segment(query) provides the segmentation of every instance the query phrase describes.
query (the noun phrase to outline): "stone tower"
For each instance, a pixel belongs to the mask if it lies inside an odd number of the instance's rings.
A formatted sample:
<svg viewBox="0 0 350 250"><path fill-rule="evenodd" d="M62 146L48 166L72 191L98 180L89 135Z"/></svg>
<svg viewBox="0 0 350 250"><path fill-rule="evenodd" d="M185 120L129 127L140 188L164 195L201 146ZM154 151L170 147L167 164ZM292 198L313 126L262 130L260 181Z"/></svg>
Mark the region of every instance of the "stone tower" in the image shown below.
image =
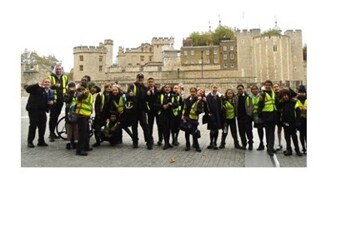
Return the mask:
<svg viewBox="0 0 350 250"><path fill-rule="evenodd" d="M74 68L73 75L74 81L80 81L84 75L90 75L93 81L105 80L106 64L107 49L106 49L101 42L100 46L78 46L73 48L74 60Z"/></svg>
<svg viewBox="0 0 350 250"><path fill-rule="evenodd" d="M107 68L111 66L113 63L113 40L109 39L105 39L104 42L104 47L105 47L107 51L106 56L106 63L105 67Z"/></svg>
<svg viewBox="0 0 350 250"><path fill-rule="evenodd" d="M152 61L155 62L162 62L162 54L163 50L166 50L173 47L174 42L174 38L173 37L167 38L168 37L161 38L163 37L156 38L158 37L153 37L152 40L153 53L153 57Z"/></svg>

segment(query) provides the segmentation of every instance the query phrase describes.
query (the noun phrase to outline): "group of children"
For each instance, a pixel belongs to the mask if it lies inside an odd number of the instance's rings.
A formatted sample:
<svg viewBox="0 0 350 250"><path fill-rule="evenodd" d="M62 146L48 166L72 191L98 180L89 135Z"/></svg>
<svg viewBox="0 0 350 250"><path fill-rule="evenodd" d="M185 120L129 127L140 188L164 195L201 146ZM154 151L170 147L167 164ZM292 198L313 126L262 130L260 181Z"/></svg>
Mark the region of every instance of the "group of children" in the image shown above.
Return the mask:
<svg viewBox="0 0 350 250"><path fill-rule="evenodd" d="M158 132L158 146L163 145L164 150L179 145L178 138L180 129L184 131L186 141L185 150L187 151L191 149L190 137L193 137L192 146L197 152L201 152L198 140L201 136L197 126L201 123L206 124L210 137L210 142L206 149L214 149L225 148L226 140L230 129L235 148L253 150L253 128L256 128L260 143L256 150L265 150L265 144L270 155L281 149L281 132L283 127L287 147L284 153L287 157L292 154L291 139L294 144L295 154L302 156L301 150L306 155L306 115L307 107L306 90L304 86L299 87L297 93L289 89L281 89L279 85L266 80L262 89L255 85L250 88L251 93L246 92L243 85L238 85L235 90L227 89L224 94L220 94L218 84L212 84L210 92L206 95L204 89L193 87L189 89L189 96L185 97L183 91L183 87L167 84L159 89L154 84L154 79L150 78L146 81L151 83L146 86L148 89L146 98L148 118L147 125L152 132L154 124L149 118L155 119ZM133 135L129 128L131 125L133 100L132 96L123 91L118 84L105 84L102 91L95 83L90 83L89 88L90 92L94 94L94 111L95 115L93 125L96 142L92 145L97 148L104 141L108 141L111 145L122 144L123 129L133 139ZM67 149L74 147L77 133L77 125L67 119L67 132L68 140ZM71 105L75 105L75 84L72 82L68 84L68 89L65 100L67 118ZM278 146L274 147L275 126L277 127ZM301 146L300 151L297 135L298 130ZM220 129L222 132L218 143ZM266 140L264 144L264 133ZM153 144L154 140L151 134Z"/></svg>
<svg viewBox="0 0 350 250"><path fill-rule="evenodd" d="M66 119L66 128L68 141L66 145L67 149L77 148L77 155L87 155L86 151L92 150L87 133L90 116L94 114L93 128L96 142L91 146L98 147L104 141L108 141L112 146L123 143L123 130L132 138L134 147L137 148L138 137L136 133L139 121L141 124L148 150L154 145L153 132L154 121L156 121L158 139L157 146L163 145L164 150L179 145L178 137L180 130L184 131L186 143L184 150L188 151L193 147L197 152L201 152L198 139L202 136L197 126L201 123L206 124L210 138L210 142L207 148L215 150L225 148L227 138L230 131L236 149L253 150L253 128L256 128L260 143L256 150L263 150L267 147L267 153L272 156L276 151L282 149L281 140L282 128L287 147L283 154L287 156L292 154L291 140L293 141L295 152L299 157L306 152L307 99L305 86L301 85L296 92L290 89L283 88L267 79L260 88L256 85L250 86L250 93L246 92L244 86L240 84L234 89L226 89L224 94L219 93L219 84L212 84L210 92L206 94L204 89L192 87L189 90L189 95L185 97L183 86L166 84L160 88L156 87L153 78L148 78L147 83L143 85L143 75L138 73L137 80L127 91L123 91L117 83L108 83L103 86L103 90L86 76L83 77L79 86L72 82L68 83L64 96ZM275 141L276 125L278 142L277 148L275 148ZM78 143L80 137L84 137L84 142ZM43 141L41 128L39 140ZM296 133L299 132L299 141ZM192 135L192 144L189 142Z"/></svg>

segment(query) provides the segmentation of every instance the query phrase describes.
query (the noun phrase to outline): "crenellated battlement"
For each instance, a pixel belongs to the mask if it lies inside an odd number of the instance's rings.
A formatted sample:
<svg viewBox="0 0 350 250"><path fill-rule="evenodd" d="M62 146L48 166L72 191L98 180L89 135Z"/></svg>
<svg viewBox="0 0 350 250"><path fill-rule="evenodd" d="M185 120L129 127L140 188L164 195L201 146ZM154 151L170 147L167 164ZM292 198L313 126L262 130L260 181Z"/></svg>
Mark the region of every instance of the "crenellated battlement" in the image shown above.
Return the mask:
<svg viewBox="0 0 350 250"><path fill-rule="evenodd" d="M106 52L106 48L102 46L77 46L73 48L73 54L78 53L104 53Z"/></svg>
<svg viewBox="0 0 350 250"><path fill-rule="evenodd" d="M241 29L236 29L235 31L236 35L252 36L257 36L261 34L261 30L259 29L247 29L239 30Z"/></svg>
<svg viewBox="0 0 350 250"><path fill-rule="evenodd" d="M152 40L152 44L167 44L174 43L174 39L173 37L167 38L169 37L153 37Z"/></svg>

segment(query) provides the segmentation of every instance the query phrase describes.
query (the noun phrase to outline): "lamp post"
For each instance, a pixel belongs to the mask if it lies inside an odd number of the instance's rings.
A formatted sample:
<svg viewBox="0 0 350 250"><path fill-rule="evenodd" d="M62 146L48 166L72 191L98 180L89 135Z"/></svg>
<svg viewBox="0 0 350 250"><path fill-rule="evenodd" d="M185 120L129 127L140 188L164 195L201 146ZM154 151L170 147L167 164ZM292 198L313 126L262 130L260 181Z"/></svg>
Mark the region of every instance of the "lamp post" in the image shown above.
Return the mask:
<svg viewBox="0 0 350 250"><path fill-rule="evenodd" d="M201 52L201 78L203 78L203 49Z"/></svg>

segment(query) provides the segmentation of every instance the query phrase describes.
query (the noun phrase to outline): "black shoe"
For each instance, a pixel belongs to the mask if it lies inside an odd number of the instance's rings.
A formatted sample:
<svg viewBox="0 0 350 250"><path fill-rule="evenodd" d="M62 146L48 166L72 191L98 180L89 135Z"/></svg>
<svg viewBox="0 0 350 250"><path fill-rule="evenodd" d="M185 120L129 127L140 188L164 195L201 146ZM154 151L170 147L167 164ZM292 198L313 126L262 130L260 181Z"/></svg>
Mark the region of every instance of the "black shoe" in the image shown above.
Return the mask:
<svg viewBox="0 0 350 250"><path fill-rule="evenodd" d="M86 147L85 151L92 151L94 149L91 147L87 148Z"/></svg>
<svg viewBox="0 0 350 250"><path fill-rule="evenodd" d="M54 142L54 137L51 137L50 135L49 140L50 142Z"/></svg>
<svg viewBox="0 0 350 250"><path fill-rule="evenodd" d="M196 148L196 152L201 152L201 150L198 146L198 148Z"/></svg>
<svg viewBox="0 0 350 250"><path fill-rule="evenodd" d="M40 142L36 145L39 146L45 146L43 147L48 146L48 144L44 142Z"/></svg>
<svg viewBox="0 0 350 250"><path fill-rule="evenodd" d="M133 148L138 148L138 144L137 143L133 143Z"/></svg>
<svg viewBox="0 0 350 250"><path fill-rule="evenodd" d="M208 147L207 145L207 149L213 149L213 145L211 143Z"/></svg>
<svg viewBox="0 0 350 250"><path fill-rule="evenodd" d="M292 155L292 152L287 150L282 153L286 156L288 156Z"/></svg>
<svg viewBox="0 0 350 250"><path fill-rule="evenodd" d="M96 142L91 146L94 147L99 147L100 146L100 142Z"/></svg>
<svg viewBox="0 0 350 250"><path fill-rule="evenodd" d="M84 151L79 151L81 152L76 152L76 155L85 156L89 155L88 154L88 153Z"/></svg>
<svg viewBox="0 0 350 250"><path fill-rule="evenodd" d="M58 135L54 134L54 139L60 139L60 137Z"/></svg>
<svg viewBox="0 0 350 250"><path fill-rule="evenodd" d="M185 150L186 151L190 151L190 147L186 147Z"/></svg>
<svg viewBox="0 0 350 250"><path fill-rule="evenodd" d="M75 142L71 144L73 149L76 149L77 145L77 143Z"/></svg>
<svg viewBox="0 0 350 250"><path fill-rule="evenodd" d="M270 151L272 150L267 150L267 152L269 156L273 156L275 152L273 151L275 150Z"/></svg>
<svg viewBox="0 0 350 250"><path fill-rule="evenodd" d="M303 156L303 155L300 151L296 151L296 155L299 156Z"/></svg>
<svg viewBox="0 0 350 250"><path fill-rule="evenodd" d="M238 144L234 146L236 147L234 148L239 149L243 149L242 146L241 146Z"/></svg>
<svg viewBox="0 0 350 250"><path fill-rule="evenodd" d="M160 142L159 140L157 143L158 146L161 146L162 144L161 140Z"/></svg>
<svg viewBox="0 0 350 250"><path fill-rule="evenodd" d="M33 143L27 143L27 147L30 148L34 148L35 147Z"/></svg>
<svg viewBox="0 0 350 250"><path fill-rule="evenodd" d="M218 150L218 148L216 144L214 144L213 147L214 150Z"/></svg>
<svg viewBox="0 0 350 250"><path fill-rule="evenodd" d="M169 148L169 145L165 144L163 148L163 150L165 150Z"/></svg>
<svg viewBox="0 0 350 250"><path fill-rule="evenodd" d="M253 144L251 143L249 143L248 150L253 150Z"/></svg>
<svg viewBox="0 0 350 250"><path fill-rule="evenodd" d="M264 150L265 147L264 146L261 142L259 146L257 149L259 151Z"/></svg>
<svg viewBox="0 0 350 250"><path fill-rule="evenodd" d="M280 145L276 148L276 151L279 151L283 149L283 147L284 146Z"/></svg>
<svg viewBox="0 0 350 250"><path fill-rule="evenodd" d="M179 144L179 142L175 141L171 143L173 144L171 145L178 146Z"/></svg>
<svg viewBox="0 0 350 250"><path fill-rule="evenodd" d="M71 143L67 143L66 145L66 149L69 150L71 149Z"/></svg>
<svg viewBox="0 0 350 250"><path fill-rule="evenodd" d="M224 149L225 148L225 144L223 144L221 143L219 147L220 149Z"/></svg>
<svg viewBox="0 0 350 250"><path fill-rule="evenodd" d="M153 148L152 144L148 144L147 147L148 150L152 150Z"/></svg>

